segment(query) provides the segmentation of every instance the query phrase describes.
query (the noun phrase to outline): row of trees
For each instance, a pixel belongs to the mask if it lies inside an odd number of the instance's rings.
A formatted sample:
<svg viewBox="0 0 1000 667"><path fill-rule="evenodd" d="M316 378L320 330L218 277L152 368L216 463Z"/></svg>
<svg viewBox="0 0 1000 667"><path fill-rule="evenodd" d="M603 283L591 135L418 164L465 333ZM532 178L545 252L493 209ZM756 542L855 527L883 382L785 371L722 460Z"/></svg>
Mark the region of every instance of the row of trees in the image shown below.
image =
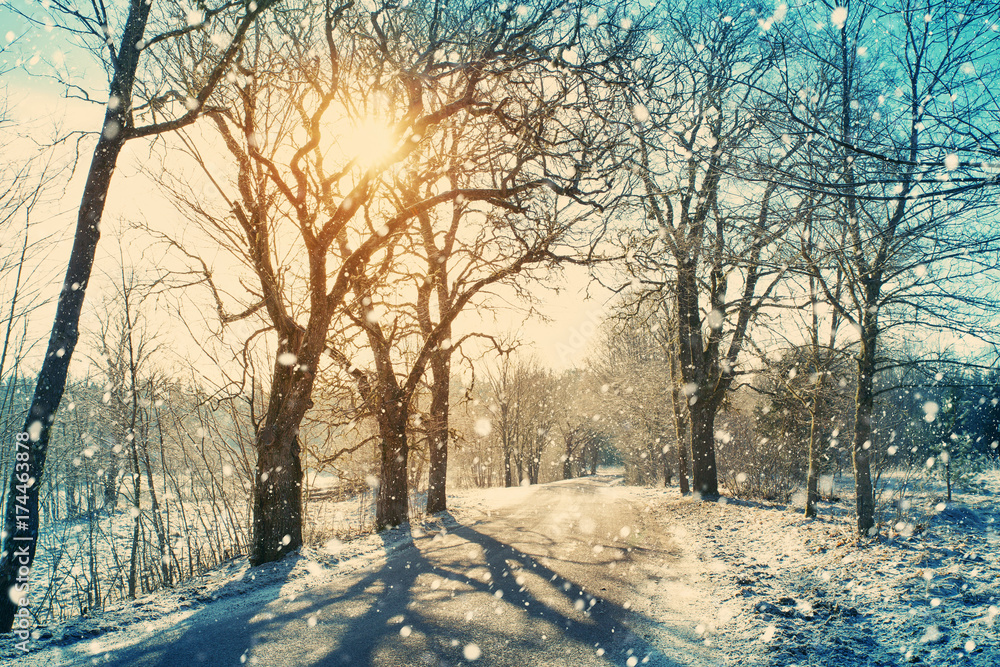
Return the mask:
<svg viewBox="0 0 1000 667"><path fill-rule="evenodd" d="M318 376L344 374L355 381L360 413L373 416L382 445L376 527L395 526L407 519L407 434L412 400L429 368L439 409L431 426L431 506L444 506L448 388L452 322L484 290L591 249L600 234L577 228L612 196L613 145L604 129L610 101L599 87L635 54L644 32L627 28L631 20L599 7L546 5L529 8L489 2L359 6L259 3L184 11L176 5L152 14L151 4L133 1L119 17L101 6L88 13L58 4L44 8L51 16L23 13L29 23L53 19L84 38L93 37L111 80L107 111L82 201L74 247L50 340L24 430L31 437L26 494L31 523L21 532L13 499L7 502L4 588L16 581L12 544L19 531L37 542L37 505L51 425L63 392L112 173L125 143L182 129L205 117L215 137L184 135L168 145L170 166L193 160L216 189L212 199L186 195L184 181L169 183L176 203L253 277L253 283L220 284L213 269L187 242L166 233L161 239L188 261L209 293L224 326L246 319L261 323L277 340L265 409L256 425L251 562L258 564L278 558L302 544L302 476L300 430ZM232 165L219 170L202 159L207 140L226 147ZM380 143L353 150L347 139L374 122ZM5 598L0 624L8 626L14 608ZM372 364L363 370L351 360L360 353Z"/></svg>
<svg viewBox="0 0 1000 667"><path fill-rule="evenodd" d="M303 451L324 462L350 453L346 447L323 452L301 439L303 423L328 410L344 423L368 420L378 445L377 529L407 521L409 456L416 436L428 442L429 512L445 509L452 363L476 327L459 327L462 314L501 288L518 296L561 264L618 260L604 276L623 292L626 313L650 332L608 353L594 373L561 383L597 382L593 395L621 397L624 421L635 435L636 478L670 477L668 433L672 432L681 486L710 497L718 494L717 416L736 386L759 371L747 354L794 346L792 368L816 382L773 384L809 412L809 505L813 508L830 393L855 388L850 429L860 535L875 530L872 456L879 446L873 417L877 374L890 365L885 339L930 331L988 341L998 240L988 217L996 164L995 3L848 2L839 7L698 0L649 9L584 2L515 5L484 0L364 4L264 2L192 10L133 1L119 16L95 6L93 17L57 3L44 10L93 44L109 75L110 95L82 200L75 242L50 339L23 431L30 435L28 507L35 521L50 430L62 397L112 174L126 142L155 138L166 169L156 174L184 220L183 232L147 225L169 253L163 278L218 316L212 327L221 346L234 350L215 400L267 400L245 416L254 434L251 563L274 561L302 544ZM493 429L501 439L504 484L538 477L539 447L561 429L565 476L604 436L599 409L582 409L570 420L554 408L570 399L552 388L534 416L507 420L519 409L508 357L494 378ZM640 408L626 398L641 388L618 379L627 366L645 367L657 399ZM0 585L14 583L15 503L8 499ZM122 434L134 444L142 410L134 381ZM426 418L416 425L418 398L431 396ZM3 598L0 625L7 628L15 608ZM256 371L263 350L271 370Z"/></svg>
<svg viewBox="0 0 1000 667"><path fill-rule="evenodd" d="M207 113L237 168L229 182L210 168L191 141L187 150L216 186L224 206L214 211L177 181L173 190L178 205L211 236L225 238L236 259L250 270L258 283L241 298L229 299L208 266L174 238L167 241L195 262L225 321L262 315L278 339L267 410L258 434L253 563L268 562L301 544L301 467L298 429L309 409L315 380L324 371L354 382L362 413L374 418L381 447L375 527L392 527L407 520L408 429L415 397L427 377L433 404L426 434L431 443L429 510L443 510L451 355L464 341L453 338L452 325L461 312L494 284L517 286L531 274L587 252L599 234L583 224L613 193L605 173L614 157L614 144L600 140L607 102L593 95L608 66L576 66L576 49L599 53L610 64L625 58L640 35L610 25L577 34L585 18L582 8L563 14L547 6L527 10L506 6L446 7L416 3L403 9L283 8L260 33L246 57L255 63L230 89L232 102ZM354 155L344 139L374 120L381 119L384 144L376 151ZM468 10L490 19L471 24L460 19Z"/></svg>
<svg viewBox="0 0 1000 667"><path fill-rule="evenodd" d="M665 20L664 57L643 60L642 80L656 84L632 90L638 122L623 125L635 142L636 207L648 224L622 232L621 243L641 298L658 302L668 319L690 415L693 485L701 494L716 495L715 416L739 376L753 372L745 353L790 339L809 348L807 373L824 378L843 348L856 362L852 453L857 494L858 531L864 536L874 530L874 494L870 469L876 440L873 424L876 375L894 362L883 351L888 337L938 335L992 342L988 325L995 310L996 231L988 220L995 181L997 107L988 90L996 74L996 7L989 3L850 2L835 8L822 3L756 8L756 19L723 3L691 3ZM810 313L800 327L767 311L773 307ZM801 395L802 400L820 410L825 402Z"/></svg>
<svg viewBox="0 0 1000 667"><path fill-rule="evenodd" d="M573 370L558 374L540 367L537 362L513 356L515 349L501 351L495 368L487 371L486 386L480 390L474 406L466 406L466 412L474 422L472 432L483 437L492 436L493 451L502 471L502 485L506 487L538 483L542 479L569 479L587 473L594 474L597 466L608 454L607 414L601 414L605 408L591 374ZM545 471L545 461L558 469Z"/></svg>
<svg viewBox="0 0 1000 667"><path fill-rule="evenodd" d="M829 478L821 493L835 496L832 479L852 467L856 371L851 355L857 341L838 347L822 346L818 364L814 344L804 343L748 358L755 372L727 396L718 413L714 435L720 483L734 496L800 503L812 517L821 494L820 477ZM943 490L932 494L950 501L955 485L974 490L977 472L996 460L1000 439L995 371L985 372L947 355L933 362L905 348L890 348L885 354L895 365L881 372L874 387L873 430L878 436L872 451L873 486L898 500L932 479L942 482ZM682 489L690 472L690 441L686 438L687 400L668 371L676 356L659 326L627 301L615 310L587 370L602 384L601 410L608 416L603 427L631 482L672 484L675 473ZM573 401L587 401L589 395L577 393Z"/></svg>

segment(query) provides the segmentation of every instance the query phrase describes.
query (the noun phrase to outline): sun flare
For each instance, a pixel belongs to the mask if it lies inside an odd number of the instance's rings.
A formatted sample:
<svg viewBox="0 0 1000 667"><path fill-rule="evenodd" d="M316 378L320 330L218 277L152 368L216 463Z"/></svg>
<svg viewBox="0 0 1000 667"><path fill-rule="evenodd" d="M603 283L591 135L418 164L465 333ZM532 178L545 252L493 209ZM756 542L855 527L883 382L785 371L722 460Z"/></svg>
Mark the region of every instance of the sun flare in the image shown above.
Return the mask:
<svg viewBox="0 0 1000 667"><path fill-rule="evenodd" d="M390 155L396 146L392 128L380 119L370 118L359 122L345 123L339 126L340 133L339 144L346 158L355 160L357 164L367 168L376 164Z"/></svg>

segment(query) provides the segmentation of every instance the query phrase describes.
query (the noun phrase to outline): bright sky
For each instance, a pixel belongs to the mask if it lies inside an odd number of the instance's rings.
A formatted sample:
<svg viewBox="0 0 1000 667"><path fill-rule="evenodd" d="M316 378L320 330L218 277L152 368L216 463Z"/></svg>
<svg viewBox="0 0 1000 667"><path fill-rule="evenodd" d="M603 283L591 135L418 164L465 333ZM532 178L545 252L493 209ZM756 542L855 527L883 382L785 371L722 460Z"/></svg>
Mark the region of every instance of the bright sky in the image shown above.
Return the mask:
<svg viewBox="0 0 1000 667"><path fill-rule="evenodd" d="M512 301L484 318L481 309L471 309L457 323L457 334L483 329L499 335L515 332L521 335L528 348L542 363L558 370L580 365L596 341L597 326L610 293L590 281L585 270L570 266L546 288L536 290L534 309L546 319L534 316L527 319L525 306ZM121 244L114 234L128 220L146 219L156 227L170 228L177 212L156 193L156 186L138 170L147 155L137 141L127 148L117 169L102 226L103 236L83 317L84 333L74 366L79 370L87 349L87 331L96 328L98 312L103 308L110 283L117 276ZM51 79L28 75L20 68L0 76L0 85L6 89L8 104L7 116L14 123L0 136L17 135L31 138L15 140L12 161L25 160L33 151L35 143L44 144L54 136L77 132L94 132L102 123L103 105L64 98L63 88ZM62 177L53 190L53 200L35 212L32 238L51 235L59 241L35 258L37 275L48 285L40 289L52 300L57 294L70 249L76 212L93 145L92 137L79 142L81 159L72 178ZM58 32L37 31L21 39L0 56L0 63L18 64L37 75L52 71L52 57L33 59L32 53L62 53L57 43ZM54 313L54 302L34 312L30 322L30 336L39 343L36 354L41 354ZM124 243L126 256L134 262L150 262L134 235ZM191 345L186 332L171 326L166 338L174 345ZM77 66L58 56L63 73ZM0 29L0 44L7 45L12 35ZM78 144L69 141L64 157ZM11 285L0 282L0 290L11 290ZM0 14L6 23L10 14ZM502 292L496 303L503 304Z"/></svg>
<svg viewBox="0 0 1000 667"><path fill-rule="evenodd" d="M578 267L567 267L563 275L544 288L534 290L538 302L534 309L546 319L534 315L525 322L525 312L511 309L496 310L494 327L498 333L521 332L529 345L526 354L533 355L544 365L555 370L563 370L584 365L585 360L599 341L599 325L605 315L606 305L613 295L610 291L590 280L585 269ZM471 328L472 321L480 317L476 312L469 312L464 318Z"/></svg>

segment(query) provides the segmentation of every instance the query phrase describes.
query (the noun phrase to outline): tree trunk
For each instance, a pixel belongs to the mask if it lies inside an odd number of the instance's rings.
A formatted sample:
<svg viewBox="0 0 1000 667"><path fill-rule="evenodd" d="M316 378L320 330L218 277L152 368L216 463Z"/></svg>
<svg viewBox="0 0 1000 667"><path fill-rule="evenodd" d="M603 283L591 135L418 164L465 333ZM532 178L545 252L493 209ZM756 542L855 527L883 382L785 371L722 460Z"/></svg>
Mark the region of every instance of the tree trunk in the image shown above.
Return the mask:
<svg viewBox="0 0 1000 667"><path fill-rule="evenodd" d="M669 445L665 444L666 440L661 423L657 422L657 431L661 433L661 437L656 440L659 447L659 455L661 463L665 489L670 486L672 482L673 472L673 467L670 455L670 449Z"/></svg>
<svg viewBox="0 0 1000 667"><path fill-rule="evenodd" d="M34 559L39 529L39 510L38 499L52 423L64 392L69 363L79 336L78 324L100 234L99 225L118 156L124 144L121 132L109 139L107 131L98 140L81 201L74 241L43 364L37 378L34 394L22 432L28 437L15 447L15 465L9 485L4 522L3 556L0 560L0 591L6 591L17 585L16 592L27 592L27 573ZM0 632L10 632L18 606L13 595L0 595ZM105 123L120 122L120 113L108 110Z"/></svg>
<svg viewBox="0 0 1000 667"><path fill-rule="evenodd" d="M527 473L529 484L538 484L539 482L541 447L535 447L527 463Z"/></svg>
<svg viewBox="0 0 1000 667"><path fill-rule="evenodd" d="M689 406L691 437L692 463L692 479L694 491L704 497L713 498L718 496L717 470L714 443L714 422L716 414L715 406L707 401L697 401L694 405Z"/></svg>
<svg viewBox="0 0 1000 667"><path fill-rule="evenodd" d="M408 489L407 485L408 449L406 429L408 414L408 407L402 399L401 392L397 387L384 394L381 413L378 418L378 423L381 439L380 486L377 494L376 507L375 530L379 531L401 525L408 521Z"/></svg>
<svg viewBox="0 0 1000 667"><path fill-rule="evenodd" d="M707 389L704 381L707 374L702 325L699 308L697 270L695 264L687 262L678 266L677 289L677 323L679 372L686 386L695 387L695 392L689 396L685 391L691 435L691 449L692 481L695 492L710 498L718 496L718 486L714 439L714 421L718 404L712 392Z"/></svg>
<svg viewBox="0 0 1000 667"><path fill-rule="evenodd" d="M817 408L814 404L811 416L809 442L809 457L807 477L807 495L805 511L805 516L810 518L817 516L817 505L819 498L818 487L820 450L817 417Z"/></svg>
<svg viewBox="0 0 1000 667"><path fill-rule="evenodd" d="M133 477L133 510L134 514L133 537L130 556L130 565L128 583L128 599L136 599L136 585L138 572L139 543L141 511L141 485L142 479L139 464L137 439L135 435L135 420L133 415L132 427L130 431L132 435L131 444L131 457ZM137 391L133 388L133 398Z"/></svg>
<svg viewBox="0 0 1000 667"><path fill-rule="evenodd" d="M130 564L128 582L128 598L134 600L136 597L136 586L138 571L139 541L140 537L140 519L138 515L134 519L133 536L130 557Z"/></svg>
<svg viewBox="0 0 1000 667"><path fill-rule="evenodd" d="M950 452L949 456L945 463L946 486L947 490L947 497L946 499L948 503L952 503L952 490L951 477Z"/></svg>
<svg viewBox="0 0 1000 667"><path fill-rule="evenodd" d="M257 437L257 474L253 491L253 541L250 557L250 564L255 566L281 559L290 552L302 546L302 466L299 459L298 428L288 429L265 426Z"/></svg>
<svg viewBox="0 0 1000 667"><path fill-rule="evenodd" d="M564 480L573 478L573 471L572 467L573 457L573 439L572 435L564 437L565 445L565 451L563 463L563 478Z"/></svg>
<svg viewBox="0 0 1000 667"><path fill-rule="evenodd" d="M253 530L249 563L254 566L278 560L302 545L302 470L300 458L299 428L306 411L311 407L310 395L314 376L306 370L315 367L316 359L302 350L297 336L289 335L285 346L278 346L278 360L285 352L302 351L298 359L300 366L292 368L276 360L266 416L256 436L255 447L257 455L255 483L253 489Z"/></svg>
<svg viewBox="0 0 1000 667"><path fill-rule="evenodd" d="M874 492L871 475L871 457L874 446L872 422L873 404L873 377L875 370L875 347L877 340L877 325L874 314L866 314L863 319L861 349L858 359L858 384L856 398L856 422L852 453L855 482L858 535L863 536L873 535L875 531L875 521Z"/></svg>
<svg viewBox="0 0 1000 667"><path fill-rule="evenodd" d="M682 398L679 384L681 381L680 372L678 368L678 360L675 356L671 361L672 389L672 408L674 420L677 455L679 489L682 495L690 495L690 489L688 477L688 454L689 448L687 428L687 423L683 412L684 408L681 403Z"/></svg>
<svg viewBox="0 0 1000 667"><path fill-rule="evenodd" d="M153 479L148 448L144 446L144 465L151 503L151 510L154 528L157 538L159 561L163 586L168 587L172 584L169 576L168 551L166 536ZM160 436L162 440L162 430Z"/></svg>
<svg viewBox="0 0 1000 667"><path fill-rule="evenodd" d="M504 487L509 488L513 486L512 453L512 448L509 440L509 436L505 436L503 444Z"/></svg>
<svg viewBox="0 0 1000 667"><path fill-rule="evenodd" d="M257 438L257 453L256 478L253 491L253 535L250 562L254 566L278 560L302 545L302 470L299 456L300 450L297 434L298 428L288 429L265 426Z"/></svg>
<svg viewBox="0 0 1000 667"><path fill-rule="evenodd" d="M678 443L678 475L679 489L682 495L690 495L690 487L688 475L689 462L688 451L689 447L686 441L686 427L685 430L685 439Z"/></svg>
<svg viewBox="0 0 1000 667"><path fill-rule="evenodd" d="M432 375L432 392L428 433L430 446L428 481L428 492L426 508L427 514L433 514L447 510L446 497L447 467L448 459L450 375L450 350L436 350L430 364Z"/></svg>

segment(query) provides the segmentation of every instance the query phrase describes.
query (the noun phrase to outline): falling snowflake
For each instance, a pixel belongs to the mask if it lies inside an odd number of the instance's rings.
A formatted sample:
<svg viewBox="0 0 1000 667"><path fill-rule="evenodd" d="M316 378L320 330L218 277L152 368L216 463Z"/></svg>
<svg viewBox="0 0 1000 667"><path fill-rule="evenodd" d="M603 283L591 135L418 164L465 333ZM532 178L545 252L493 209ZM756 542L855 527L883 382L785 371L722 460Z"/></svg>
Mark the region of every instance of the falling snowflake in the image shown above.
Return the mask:
<svg viewBox="0 0 1000 667"><path fill-rule="evenodd" d="M846 23L848 14L847 8L842 6L837 6L831 13L831 21L838 29L842 29Z"/></svg>
<svg viewBox="0 0 1000 667"><path fill-rule="evenodd" d="M477 435L481 437L488 437L492 431L492 425L490 420L486 418L478 418L474 425L474 430Z"/></svg>

